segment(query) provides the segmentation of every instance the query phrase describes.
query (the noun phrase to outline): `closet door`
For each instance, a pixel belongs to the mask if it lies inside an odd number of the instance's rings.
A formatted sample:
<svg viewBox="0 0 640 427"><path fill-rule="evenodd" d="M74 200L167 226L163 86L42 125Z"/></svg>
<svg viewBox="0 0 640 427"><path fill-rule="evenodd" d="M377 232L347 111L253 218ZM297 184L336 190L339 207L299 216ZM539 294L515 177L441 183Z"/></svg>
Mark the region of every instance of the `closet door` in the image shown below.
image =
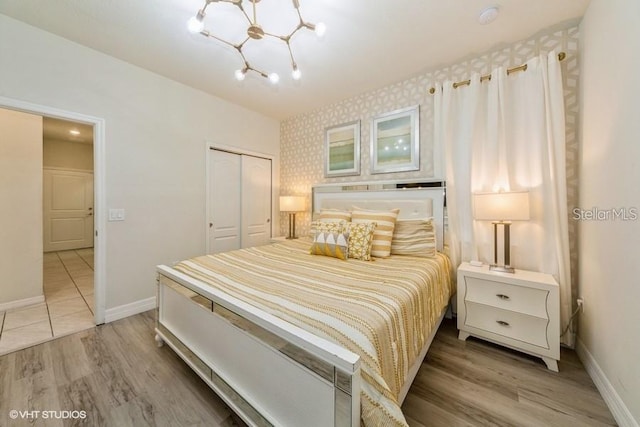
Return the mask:
<svg viewBox="0 0 640 427"><path fill-rule="evenodd" d="M242 160L240 155L219 150L209 149L210 162L208 203L209 207L208 229L209 249L210 253L224 252L241 248L242 202L241 198L242 190Z"/></svg>
<svg viewBox="0 0 640 427"><path fill-rule="evenodd" d="M214 253L267 244L271 236L272 164L270 159L229 152L211 148L209 152L208 213L208 252Z"/></svg>
<svg viewBox="0 0 640 427"><path fill-rule="evenodd" d="M250 247L264 245L268 243L271 236L271 196L272 189L271 174L271 160L247 155L242 155L242 247Z"/></svg>

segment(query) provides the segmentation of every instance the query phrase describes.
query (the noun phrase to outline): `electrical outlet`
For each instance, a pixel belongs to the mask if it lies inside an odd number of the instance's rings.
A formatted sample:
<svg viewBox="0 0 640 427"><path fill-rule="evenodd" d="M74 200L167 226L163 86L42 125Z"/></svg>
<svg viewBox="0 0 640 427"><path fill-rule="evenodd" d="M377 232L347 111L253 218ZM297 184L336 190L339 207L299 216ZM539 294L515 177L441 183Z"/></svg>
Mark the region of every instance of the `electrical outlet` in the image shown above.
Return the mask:
<svg viewBox="0 0 640 427"><path fill-rule="evenodd" d="M577 304L580 309L581 312L584 313L584 299L582 298L578 298L577 300Z"/></svg>

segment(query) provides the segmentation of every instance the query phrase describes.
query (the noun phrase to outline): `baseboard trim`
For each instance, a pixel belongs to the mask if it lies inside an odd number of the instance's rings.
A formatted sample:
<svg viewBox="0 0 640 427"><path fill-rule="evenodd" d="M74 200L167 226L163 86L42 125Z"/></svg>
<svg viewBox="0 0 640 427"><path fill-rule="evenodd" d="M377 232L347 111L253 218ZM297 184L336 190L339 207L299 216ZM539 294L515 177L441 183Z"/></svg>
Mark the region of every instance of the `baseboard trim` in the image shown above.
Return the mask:
<svg viewBox="0 0 640 427"><path fill-rule="evenodd" d="M586 347L579 337L576 340L575 350L578 356L584 365L588 374L589 374L611 412L616 421L620 427L640 427L639 425L604 373L593 356Z"/></svg>
<svg viewBox="0 0 640 427"><path fill-rule="evenodd" d="M105 323L108 323L127 317L147 311L156 308L156 296L141 300L108 309L105 312Z"/></svg>
<svg viewBox="0 0 640 427"><path fill-rule="evenodd" d="M12 301L5 303L0 303L0 312L8 311L9 310L37 304L45 302L44 294L39 296L18 300Z"/></svg>

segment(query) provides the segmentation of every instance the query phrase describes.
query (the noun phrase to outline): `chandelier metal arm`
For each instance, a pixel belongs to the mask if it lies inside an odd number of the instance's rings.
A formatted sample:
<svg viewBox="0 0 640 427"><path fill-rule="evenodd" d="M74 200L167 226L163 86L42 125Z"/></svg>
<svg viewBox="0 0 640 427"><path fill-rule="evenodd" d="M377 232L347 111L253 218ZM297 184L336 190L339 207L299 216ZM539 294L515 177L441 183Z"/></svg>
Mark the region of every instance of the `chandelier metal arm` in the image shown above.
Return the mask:
<svg viewBox="0 0 640 427"><path fill-rule="evenodd" d="M236 45L234 45L235 48L242 53L241 50L244 46L244 45L252 38L248 37L240 43Z"/></svg>
<svg viewBox="0 0 640 427"><path fill-rule="evenodd" d="M292 67L295 70L297 70L297 64L294 58L294 57L289 41L286 42L286 43L290 56Z"/></svg>
<svg viewBox="0 0 640 427"><path fill-rule="evenodd" d="M203 35L203 36L217 40L227 45L235 48L238 50L240 50L242 46L246 41L246 40L239 45L236 45L217 36L211 33L208 30L204 30L199 33Z"/></svg>
<svg viewBox="0 0 640 427"><path fill-rule="evenodd" d="M240 45L238 45L234 46L241 57L243 62L244 62L244 66L242 70L241 70L243 74L245 74L249 71L252 71L258 74L263 77L268 79L269 77L267 73L250 65L250 64L242 51L241 46L250 38L248 38Z"/></svg>
<svg viewBox="0 0 640 427"><path fill-rule="evenodd" d="M257 25L257 18L256 5L257 1L255 0L250 0L253 6L252 5L253 13L253 24L256 25Z"/></svg>
<svg viewBox="0 0 640 427"><path fill-rule="evenodd" d="M291 48L290 41L291 37L302 27L299 27L290 34L285 36L282 36L265 32L264 35L278 39L282 41L286 44L290 56L292 68L294 70L298 69L297 68L297 64L294 58L294 56Z"/></svg>
<svg viewBox="0 0 640 427"><path fill-rule="evenodd" d="M251 25L252 23L251 19L247 13L246 12L244 8L241 3L237 3L239 4L236 4L239 8L249 24Z"/></svg>
<svg viewBox="0 0 640 427"><path fill-rule="evenodd" d="M304 27L309 29L314 32L316 26L313 24L309 23L305 21L304 20L300 11L300 7L299 0L293 0L294 7L297 13L299 19L299 23L297 27L291 34L291 36L296 32L302 28Z"/></svg>
<svg viewBox="0 0 640 427"><path fill-rule="evenodd" d="M252 71L258 74L263 77L268 79L269 78L268 74L263 71L257 69L250 66L246 66L245 69L247 71Z"/></svg>
<svg viewBox="0 0 640 427"><path fill-rule="evenodd" d="M272 33L264 32L264 35L267 36L278 39L282 41L287 42L290 37L291 36L285 36L277 35Z"/></svg>

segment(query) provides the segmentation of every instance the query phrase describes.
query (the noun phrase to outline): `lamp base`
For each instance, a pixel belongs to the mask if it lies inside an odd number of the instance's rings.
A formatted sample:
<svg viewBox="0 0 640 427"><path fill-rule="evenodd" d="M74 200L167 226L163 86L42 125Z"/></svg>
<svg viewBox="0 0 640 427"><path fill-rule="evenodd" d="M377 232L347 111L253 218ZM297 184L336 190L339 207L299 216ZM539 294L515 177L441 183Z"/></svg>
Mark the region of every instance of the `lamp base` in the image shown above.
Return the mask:
<svg viewBox="0 0 640 427"><path fill-rule="evenodd" d="M489 270L492 271L504 273L515 273L515 269L510 266L510 227L511 223L508 221L493 221L494 231L494 264L490 264ZM498 265L498 234L497 229L498 225L502 225L504 228L504 261L505 265Z"/></svg>
<svg viewBox="0 0 640 427"><path fill-rule="evenodd" d="M286 239L297 239L295 227L295 219L296 215L295 212L289 212L289 230Z"/></svg>
<svg viewBox="0 0 640 427"><path fill-rule="evenodd" d="M489 267L490 272L491 271L506 273L515 273L515 269L513 267L509 266L501 266L493 264Z"/></svg>

